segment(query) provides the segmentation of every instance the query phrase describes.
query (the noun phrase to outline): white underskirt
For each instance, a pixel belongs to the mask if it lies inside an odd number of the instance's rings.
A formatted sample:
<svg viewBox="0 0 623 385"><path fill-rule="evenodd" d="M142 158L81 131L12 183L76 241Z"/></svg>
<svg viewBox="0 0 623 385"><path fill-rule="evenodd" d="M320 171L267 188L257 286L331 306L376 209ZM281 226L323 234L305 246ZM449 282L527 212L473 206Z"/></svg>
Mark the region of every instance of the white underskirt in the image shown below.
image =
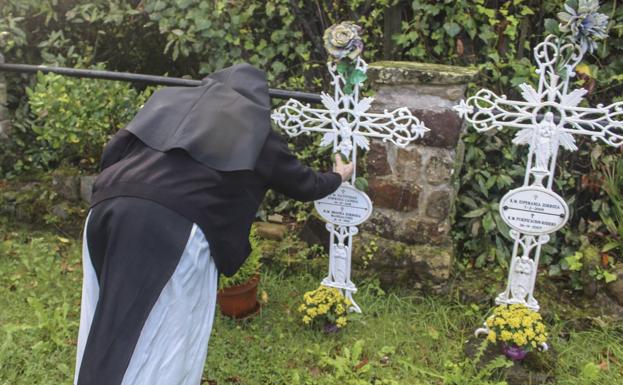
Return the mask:
<svg viewBox="0 0 623 385"><path fill-rule="evenodd" d="M163 289L144 325L121 385L199 385L207 355L208 343L215 313L218 273L209 249L209 245L198 225L193 225L187 244L174 273ZM81 317L78 342L76 372L74 384L76 384L80 365L99 294L99 287L89 253L86 236L83 238L83 257L84 275L81 310Z"/></svg>

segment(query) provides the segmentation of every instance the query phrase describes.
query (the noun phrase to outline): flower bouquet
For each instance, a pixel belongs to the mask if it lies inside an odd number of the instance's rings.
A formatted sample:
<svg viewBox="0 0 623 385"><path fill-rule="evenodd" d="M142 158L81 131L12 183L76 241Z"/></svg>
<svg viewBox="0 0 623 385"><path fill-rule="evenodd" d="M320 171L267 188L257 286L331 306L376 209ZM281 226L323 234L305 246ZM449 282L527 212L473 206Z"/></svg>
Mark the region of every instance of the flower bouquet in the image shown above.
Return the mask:
<svg viewBox="0 0 623 385"><path fill-rule="evenodd" d="M494 343L498 342L501 343L503 353L508 357L514 360L520 360L524 358L528 352L544 345L547 340L547 336L541 316L538 312L532 310L522 304L515 304L511 305L501 305L495 308L492 315L486 321L486 325L489 330L487 341Z"/></svg>
<svg viewBox="0 0 623 385"><path fill-rule="evenodd" d="M306 325L322 325L325 332L330 333L337 332L347 324L347 312L352 303L349 299L344 296L338 289L321 285L317 289L304 293L304 302L299 306L298 310L302 315L302 322Z"/></svg>

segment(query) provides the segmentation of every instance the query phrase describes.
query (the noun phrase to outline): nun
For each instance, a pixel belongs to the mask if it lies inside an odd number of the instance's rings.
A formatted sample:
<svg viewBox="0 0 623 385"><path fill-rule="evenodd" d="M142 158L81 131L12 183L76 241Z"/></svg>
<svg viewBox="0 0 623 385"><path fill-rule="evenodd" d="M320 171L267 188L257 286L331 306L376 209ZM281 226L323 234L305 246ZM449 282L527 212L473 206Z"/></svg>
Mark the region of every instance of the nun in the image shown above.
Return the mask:
<svg viewBox="0 0 623 385"><path fill-rule="evenodd" d="M250 253L249 233L252 222L267 190L272 189L300 201L318 200L333 192L352 174L353 166L336 157L334 171L317 172L301 164L289 150L286 141L270 128L270 101L265 73L247 64L239 64L209 75L198 88L171 87L158 90L125 128L120 130L105 147L101 161L101 171L94 184L91 206L85 225L83 243L83 286L74 385L200 385L215 309L218 273L233 276Z"/></svg>

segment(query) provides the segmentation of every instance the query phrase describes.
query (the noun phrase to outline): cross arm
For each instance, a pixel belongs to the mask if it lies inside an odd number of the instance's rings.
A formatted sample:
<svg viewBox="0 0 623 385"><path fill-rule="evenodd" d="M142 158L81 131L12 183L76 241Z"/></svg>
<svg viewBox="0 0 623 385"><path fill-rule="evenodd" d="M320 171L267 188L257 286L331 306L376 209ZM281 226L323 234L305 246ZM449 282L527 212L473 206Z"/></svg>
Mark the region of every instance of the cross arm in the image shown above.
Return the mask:
<svg viewBox="0 0 623 385"><path fill-rule="evenodd" d="M600 105L595 108L578 107L567 109L564 119L566 124L564 130L569 133L589 136L594 140L599 139L609 145L615 147L621 147L623 144L623 102L617 102L604 107Z"/></svg>
<svg viewBox="0 0 623 385"><path fill-rule="evenodd" d="M412 115L408 108L404 107L393 110L392 112L385 111L382 113L366 113L361 115L361 120L355 133L369 137L376 138L391 142L399 147L404 148L414 140L424 136L423 135L430 130L416 117Z"/></svg>
<svg viewBox="0 0 623 385"><path fill-rule="evenodd" d="M323 109L313 108L308 104L304 104L294 99L290 99L285 104L278 108L272 113L271 117L274 122L290 136L294 137L303 133L316 132L321 132L325 133L334 131L331 121L330 111Z"/></svg>
<svg viewBox="0 0 623 385"><path fill-rule="evenodd" d="M530 110L537 106L532 103L520 101L508 100L505 95L499 96L486 89L484 89L467 99L467 101L462 100L460 104L454 107L461 117L466 119L477 131L482 132L494 129L500 130L504 127L512 127L521 129L533 127L532 120L533 114Z"/></svg>

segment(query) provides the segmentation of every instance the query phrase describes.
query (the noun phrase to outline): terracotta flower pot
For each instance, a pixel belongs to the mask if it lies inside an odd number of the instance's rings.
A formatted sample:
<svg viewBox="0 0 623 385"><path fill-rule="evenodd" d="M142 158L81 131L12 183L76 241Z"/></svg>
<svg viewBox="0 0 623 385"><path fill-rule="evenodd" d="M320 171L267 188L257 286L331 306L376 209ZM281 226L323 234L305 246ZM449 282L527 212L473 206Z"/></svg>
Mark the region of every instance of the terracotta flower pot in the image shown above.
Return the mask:
<svg viewBox="0 0 623 385"><path fill-rule="evenodd" d="M225 315L236 319L245 318L257 314L260 309L260 305L257 299L257 288L259 281L259 275L256 275L246 283L239 285L225 288L218 291L217 296L217 302L219 305L221 312Z"/></svg>

